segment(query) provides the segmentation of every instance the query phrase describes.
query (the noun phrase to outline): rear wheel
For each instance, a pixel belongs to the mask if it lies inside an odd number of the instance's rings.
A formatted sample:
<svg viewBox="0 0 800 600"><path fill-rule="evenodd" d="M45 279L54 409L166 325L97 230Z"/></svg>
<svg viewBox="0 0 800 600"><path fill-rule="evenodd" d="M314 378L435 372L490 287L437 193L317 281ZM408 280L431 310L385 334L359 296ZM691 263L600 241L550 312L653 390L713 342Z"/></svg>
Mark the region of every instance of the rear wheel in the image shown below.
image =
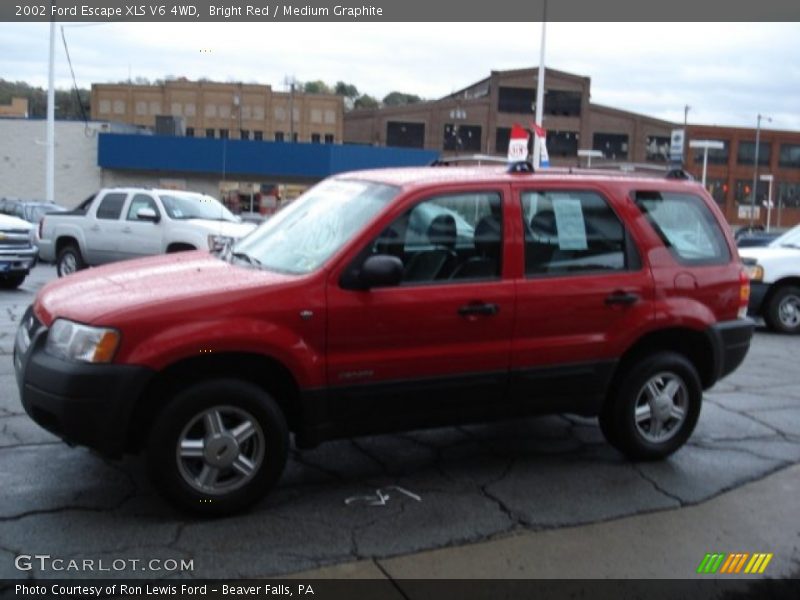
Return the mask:
<svg viewBox="0 0 800 600"><path fill-rule="evenodd" d="M789 286L785 285L777 289L769 301L764 315L766 323L771 329L785 333L796 333L800 332L800 289L796 286Z"/></svg>
<svg viewBox="0 0 800 600"><path fill-rule="evenodd" d="M641 359L621 373L607 400L600 417L601 428L608 441L627 456L635 460L653 460L663 458L673 453L687 441L695 427L700 413L702 398L702 387L696 369L684 356L671 352L661 352Z"/></svg>
<svg viewBox="0 0 800 600"><path fill-rule="evenodd" d="M87 267L81 255L79 248L72 244L70 244L63 247L58 254L56 265L58 277L64 277Z"/></svg>
<svg viewBox="0 0 800 600"><path fill-rule="evenodd" d="M148 471L156 487L165 497L184 510L207 515L222 515L239 511L260 499L278 480L286 463L288 451L288 429L283 413L270 395L254 384L230 379L219 379L196 384L177 394L156 419L147 446Z"/></svg>

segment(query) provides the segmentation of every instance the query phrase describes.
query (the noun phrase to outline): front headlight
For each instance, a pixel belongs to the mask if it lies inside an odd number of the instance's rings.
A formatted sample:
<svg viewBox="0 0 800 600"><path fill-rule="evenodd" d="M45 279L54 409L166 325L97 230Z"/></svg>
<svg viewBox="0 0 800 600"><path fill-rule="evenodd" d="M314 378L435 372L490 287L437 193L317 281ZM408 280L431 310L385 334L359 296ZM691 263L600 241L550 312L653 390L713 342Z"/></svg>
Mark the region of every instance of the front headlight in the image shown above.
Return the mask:
<svg viewBox="0 0 800 600"><path fill-rule="evenodd" d="M763 281L764 271L762 266L757 264L753 264L749 265L744 265L748 276L751 281Z"/></svg>
<svg viewBox="0 0 800 600"><path fill-rule="evenodd" d="M107 363L112 360L120 340L120 334L115 330L107 328L90 327L64 319L58 319L53 322L48 333L45 351L53 356L66 359L92 363Z"/></svg>
<svg viewBox="0 0 800 600"><path fill-rule="evenodd" d="M223 250L234 243L234 238L229 236L210 234L208 237L209 250L213 252Z"/></svg>

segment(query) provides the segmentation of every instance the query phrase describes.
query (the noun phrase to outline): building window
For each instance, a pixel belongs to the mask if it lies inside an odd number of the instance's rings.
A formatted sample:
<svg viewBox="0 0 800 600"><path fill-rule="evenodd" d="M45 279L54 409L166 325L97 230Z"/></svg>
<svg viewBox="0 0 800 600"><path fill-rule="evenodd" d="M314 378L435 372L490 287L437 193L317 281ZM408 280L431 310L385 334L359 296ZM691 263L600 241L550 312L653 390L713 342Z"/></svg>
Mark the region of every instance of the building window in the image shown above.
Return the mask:
<svg viewBox="0 0 800 600"><path fill-rule="evenodd" d="M125 101L121 100L115 100L113 103L113 110L114 114L124 114L125 112Z"/></svg>
<svg viewBox="0 0 800 600"><path fill-rule="evenodd" d="M135 104L135 111L137 116L143 116L147 114L147 103L144 101L137 101Z"/></svg>
<svg viewBox="0 0 800 600"><path fill-rule="evenodd" d="M671 142L670 136L648 136L646 139L646 160L652 162L667 162L669 157L669 153Z"/></svg>
<svg viewBox="0 0 800 600"><path fill-rule="evenodd" d="M318 124L322 123L323 115L321 109L311 109L310 113L310 117L311 123Z"/></svg>
<svg viewBox="0 0 800 600"><path fill-rule="evenodd" d="M800 183L787 183L783 182L778 184L777 188L776 205L780 207L800 208Z"/></svg>
<svg viewBox="0 0 800 600"><path fill-rule="evenodd" d="M332 134L325 134L324 138L325 144L333 144L334 142L334 135Z"/></svg>
<svg viewBox="0 0 800 600"><path fill-rule="evenodd" d="M195 133L195 131L193 127L187 127L186 130L186 134L185 132L186 137L194 137Z"/></svg>
<svg viewBox="0 0 800 600"><path fill-rule="evenodd" d="M262 106L254 106L253 109L253 118L263 122L264 119L264 107Z"/></svg>
<svg viewBox="0 0 800 600"><path fill-rule="evenodd" d="M547 150L550 157L576 157L578 148L579 136L579 132L569 131L548 131L546 141Z"/></svg>
<svg viewBox="0 0 800 600"><path fill-rule="evenodd" d="M221 128L219 131L219 135L220 139L228 139L229 137L229 130L227 129Z"/></svg>
<svg viewBox="0 0 800 600"><path fill-rule="evenodd" d="M298 134L299 133L296 132L292 133L292 142L298 142Z"/></svg>
<svg viewBox="0 0 800 600"><path fill-rule="evenodd" d="M214 138L215 136L215 130L212 128L207 128L206 131L206 138Z"/></svg>
<svg viewBox="0 0 800 600"><path fill-rule="evenodd" d="M480 126L470 125L460 125L449 123L444 125L443 146L444 150L459 151L481 151L481 142L482 130Z"/></svg>
<svg viewBox="0 0 800 600"><path fill-rule="evenodd" d="M532 88L504 87L500 87L498 91L498 111L508 113L523 113L532 114L535 102L536 90Z"/></svg>
<svg viewBox="0 0 800 600"><path fill-rule="evenodd" d="M727 165L729 157L729 141L725 140L722 140L724 147L721 149L708 149L708 164ZM698 164L702 164L705 150L702 148L694 149L694 161Z"/></svg>
<svg viewBox="0 0 800 600"><path fill-rule="evenodd" d="M336 112L330 109L326 109L324 113L324 124L336 124Z"/></svg>
<svg viewBox="0 0 800 600"><path fill-rule="evenodd" d="M190 117L191 117L195 116L196 112L196 105L193 103L186 103L184 106L184 112L185 116Z"/></svg>
<svg viewBox="0 0 800 600"><path fill-rule="evenodd" d="M300 109L296 107L294 107L292 111L293 119L294 122L297 123L300 121Z"/></svg>
<svg viewBox="0 0 800 600"><path fill-rule="evenodd" d="M177 102L173 102L172 104L171 102L171 114L175 116L182 116L183 114L183 108L182 104Z"/></svg>
<svg viewBox="0 0 800 600"><path fill-rule="evenodd" d="M719 205L724 206L725 204L728 188L727 181L723 179L713 179L707 178L706 183L706 189L713 198Z"/></svg>
<svg viewBox="0 0 800 600"><path fill-rule="evenodd" d="M263 132L258 130L257 130L253 132L254 134L254 140L257 141L262 141L263 139Z"/></svg>
<svg viewBox="0 0 800 600"><path fill-rule="evenodd" d="M593 137L593 149L602 151L604 159L619 160L626 160L628 157L628 135L624 134L602 133L595 133Z"/></svg>
<svg viewBox="0 0 800 600"><path fill-rule="evenodd" d="M735 200L740 204L749 205L752 200L752 182L751 178L746 180L737 180L735 188ZM760 205L760 203L766 200L768 192L768 182L759 180L757 183L756 192L756 206Z"/></svg>
<svg viewBox="0 0 800 600"><path fill-rule="evenodd" d="M162 113L161 103L158 101L151 101L149 105L150 114L153 115L158 115Z"/></svg>
<svg viewBox="0 0 800 600"><path fill-rule="evenodd" d="M216 117L217 113L217 109L216 105L211 103L206 103L204 111L205 117L211 118Z"/></svg>
<svg viewBox="0 0 800 600"><path fill-rule="evenodd" d="M755 160L755 142L747 141L740 141L738 147L737 162L741 165L753 165ZM758 164L764 166L769 165L771 145L769 142L759 142Z"/></svg>
<svg viewBox="0 0 800 600"><path fill-rule="evenodd" d="M250 134L249 130L244 129L240 129L240 139L243 140L249 140L250 138Z"/></svg>
<svg viewBox="0 0 800 600"><path fill-rule="evenodd" d="M285 140L284 136L284 132L280 131L276 131L274 137L275 141L278 142L284 142Z"/></svg>
<svg viewBox="0 0 800 600"><path fill-rule="evenodd" d="M222 104L224 105L220 105L218 110L220 119L221 118L229 118L231 115L231 107L226 104Z"/></svg>
<svg viewBox="0 0 800 600"><path fill-rule="evenodd" d="M795 168L800 168L800 144L780 144L779 165L780 167Z"/></svg>
<svg viewBox="0 0 800 600"><path fill-rule="evenodd" d="M386 127L386 145L390 146L420 148L424 148L425 130L425 125L422 123L388 121Z"/></svg>
<svg viewBox="0 0 800 600"><path fill-rule="evenodd" d="M286 110L282 107L275 107L274 110L274 117L276 121L282 122L286 120Z"/></svg>
<svg viewBox="0 0 800 600"><path fill-rule="evenodd" d="M316 133L312 133L311 136L311 142L314 143L318 144L321 142L321 138L320 134Z"/></svg>
<svg viewBox="0 0 800 600"><path fill-rule="evenodd" d="M580 92L555 90L545 90L544 113L549 115L560 116L579 116L581 113L581 105L582 97Z"/></svg>
<svg viewBox="0 0 800 600"><path fill-rule="evenodd" d="M104 99L99 101L99 114L107 114L111 112L111 104L110 100Z"/></svg>

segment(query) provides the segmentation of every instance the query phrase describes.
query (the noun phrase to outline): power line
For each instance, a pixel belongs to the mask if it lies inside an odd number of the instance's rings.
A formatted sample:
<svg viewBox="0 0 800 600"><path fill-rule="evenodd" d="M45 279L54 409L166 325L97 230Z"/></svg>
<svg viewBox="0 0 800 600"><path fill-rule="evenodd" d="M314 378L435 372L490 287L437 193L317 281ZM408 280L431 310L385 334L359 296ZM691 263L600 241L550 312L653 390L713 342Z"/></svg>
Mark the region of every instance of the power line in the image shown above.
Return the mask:
<svg viewBox="0 0 800 600"><path fill-rule="evenodd" d="M81 98L69 52L64 30L64 26L60 26L61 34L67 60L72 77L75 94L79 109L85 123L87 130L88 128L88 120Z"/></svg>

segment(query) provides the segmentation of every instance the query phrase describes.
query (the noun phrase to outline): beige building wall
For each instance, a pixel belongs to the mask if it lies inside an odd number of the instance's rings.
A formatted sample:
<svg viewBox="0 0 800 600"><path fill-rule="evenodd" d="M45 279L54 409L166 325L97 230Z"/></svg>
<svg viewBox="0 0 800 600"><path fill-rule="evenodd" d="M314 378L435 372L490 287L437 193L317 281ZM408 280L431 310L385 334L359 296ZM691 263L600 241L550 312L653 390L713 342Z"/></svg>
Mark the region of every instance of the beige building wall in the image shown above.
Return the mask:
<svg viewBox="0 0 800 600"><path fill-rule="evenodd" d="M28 117L29 103L27 98L12 97L10 104L0 104L0 117L26 118Z"/></svg>
<svg viewBox="0 0 800 600"><path fill-rule="evenodd" d="M276 133L281 132L287 142L290 138L290 131L295 131L298 142L312 142L312 136L318 135L321 143L341 143L343 138L343 97L332 95L317 95L300 93L275 92L267 85L176 80L159 85L92 84L91 114L93 119L117 121L142 127L155 128L156 116L167 115L183 118L187 134L196 137L221 137L226 134L228 138L273 141ZM294 116L294 123L289 122L290 106Z"/></svg>

